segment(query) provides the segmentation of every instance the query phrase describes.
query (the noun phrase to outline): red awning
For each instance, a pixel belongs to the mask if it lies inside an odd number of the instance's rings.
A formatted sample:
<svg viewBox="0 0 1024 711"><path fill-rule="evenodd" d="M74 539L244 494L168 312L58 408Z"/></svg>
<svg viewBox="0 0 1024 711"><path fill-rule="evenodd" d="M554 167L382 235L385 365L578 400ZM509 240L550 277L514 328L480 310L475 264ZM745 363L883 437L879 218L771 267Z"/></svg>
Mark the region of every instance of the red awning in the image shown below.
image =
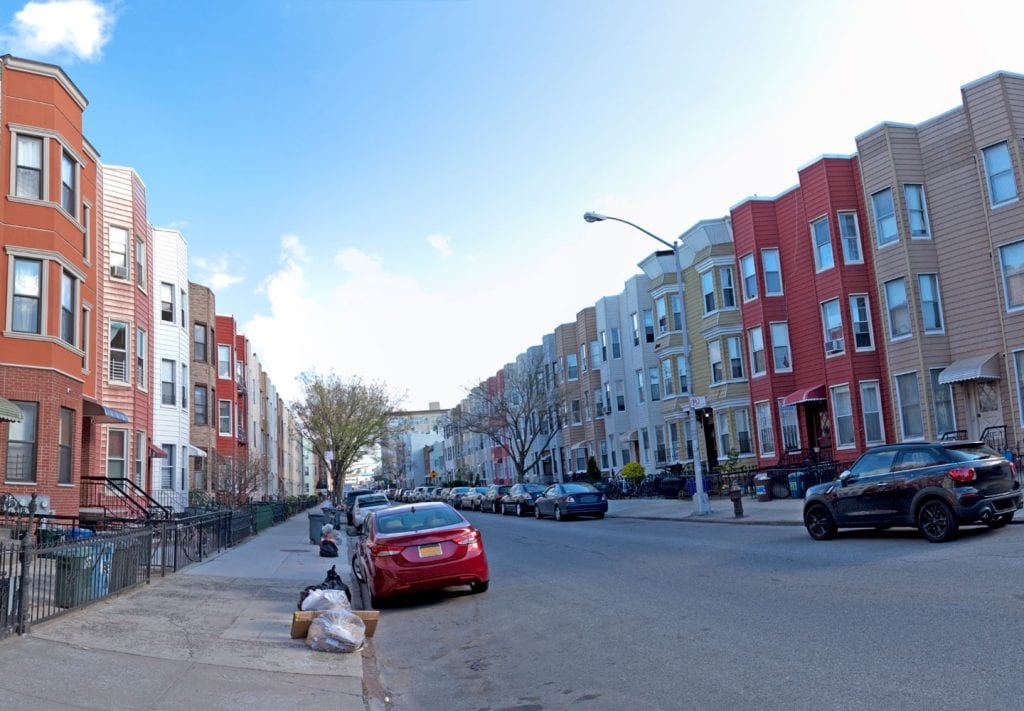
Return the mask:
<svg viewBox="0 0 1024 711"><path fill-rule="evenodd" d="M155 445L151 443L148 443L148 452L150 457L157 458L168 458L168 453Z"/></svg>
<svg viewBox="0 0 1024 711"><path fill-rule="evenodd" d="M786 406L796 405L804 402L815 401L825 401L825 385L819 385L811 387L799 389L783 398L783 404Z"/></svg>

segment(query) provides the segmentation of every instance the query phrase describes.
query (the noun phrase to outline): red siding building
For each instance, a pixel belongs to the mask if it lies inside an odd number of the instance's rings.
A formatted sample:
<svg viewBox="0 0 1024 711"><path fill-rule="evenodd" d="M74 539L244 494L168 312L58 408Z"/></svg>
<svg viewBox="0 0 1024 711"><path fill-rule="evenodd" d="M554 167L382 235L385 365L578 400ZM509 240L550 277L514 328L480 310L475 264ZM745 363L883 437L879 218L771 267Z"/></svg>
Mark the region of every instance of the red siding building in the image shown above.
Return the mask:
<svg viewBox="0 0 1024 711"><path fill-rule="evenodd" d="M851 461L869 446L884 442L891 431L883 348L870 248L865 242L866 218L856 157L824 157L799 170L799 184L773 199L749 199L732 208L731 214L742 300L741 312L748 348L751 399L754 409L758 466L832 458L841 462Z"/></svg>

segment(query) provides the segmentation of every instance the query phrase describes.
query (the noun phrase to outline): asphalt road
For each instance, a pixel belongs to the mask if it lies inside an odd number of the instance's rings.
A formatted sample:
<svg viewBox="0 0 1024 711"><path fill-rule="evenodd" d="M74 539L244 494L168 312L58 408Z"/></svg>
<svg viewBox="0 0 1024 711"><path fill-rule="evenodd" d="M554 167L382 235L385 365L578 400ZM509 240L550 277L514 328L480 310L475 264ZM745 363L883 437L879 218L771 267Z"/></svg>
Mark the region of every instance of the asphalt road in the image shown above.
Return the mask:
<svg viewBox="0 0 1024 711"><path fill-rule="evenodd" d="M1024 525L997 530L964 529L959 540L945 544L928 544L910 530L844 532L837 541L814 542L801 527L705 525L691 523L614 519L559 522L466 513L483 532L492 574L491 590L479 596L456 590L405 599L384 609L374 644L381 682L394 709L420 711L474 709L537 711L544 709L881 709L1020 708L1024 694Z"/></svg>

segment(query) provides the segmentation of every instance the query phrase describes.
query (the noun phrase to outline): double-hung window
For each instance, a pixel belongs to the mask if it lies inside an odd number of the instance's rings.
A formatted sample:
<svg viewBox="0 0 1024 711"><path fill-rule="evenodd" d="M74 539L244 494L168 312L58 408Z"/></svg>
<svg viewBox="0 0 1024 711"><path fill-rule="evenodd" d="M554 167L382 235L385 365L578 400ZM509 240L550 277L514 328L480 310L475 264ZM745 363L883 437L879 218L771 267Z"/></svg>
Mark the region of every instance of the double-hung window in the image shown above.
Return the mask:
<svg viewBox="0 0 1024 711"><path fill-rule="evenodd" d="M735 410L733 414L736 427L736 443L740 454L753 454L750 421L750 417L748 408L744 407Z"/></svg>
<svg viewBox="0 0 1024 711"><path fill-rule="evenodd" d="M59 420L58 445L58 484L72 484L73 466L73 449L74 435L75 411L61 406Z"/></svg>
<svg viewBox="0 0 1024 711"><path fill-rule="evenodd" d="M14 258L13 312L11 319L11 329L16 332L42 334L43 309L42 303L43 287L43 264L41 260L32 259Z"/></svg>
<svg viewBox="0 0 1024 711"><path fill-rule="evenodd" d="M106 474L109 479L120 479L125 478L128 452L128 431L120 428L110 428L107 432L107 443Z"/></svg>
<svg viewBox="0 0 1024 711"><path fill-rule="evenodd" d="M655 306L657 315L658 335L663 335L667 333L669 329L668 323L667 308L664 298L658 298L655 302Z"/></svg>
<svg viewBox="0 0 1024 711"><path fill-rule="evenodd" d="M943 384L938 381L943 368L936 368L929 371L936 431L937 436L941 438L946 432L954 432L956 428L952 391L952 386L948 384Z"/></svg>
<svg viewBox="0 0 1024 711"><path fill-rule="evenodd" d="M147 344L146 331L137 327L136 334L136 386L141 390L147 390L146 382L147 370L146 366L147 358Z"/></svg>
<svg viewBox="0 0 1024 711"><path fill-rule="evenodd" d="M661 365L662 369L662 376L664 396L667 398L675 394L673 371L673 362L671 358L669 358L662 361Z"/></svg>
<svg viewBox="0 0 1024 711"><path fill-rule="evenodd" d="M654 323L654 319L652 311L648 309L643 311L645 339L647 343L653 343L655 339Z"/></svg>
<svg viewBox="0 0 1024 711"><path fill-rule="evenodd" d="M873 346L873 338L868 299L867 295L852 295L850 299L851 318L855 350L871 350Z"/></svg>
<svg viewBox="0 0 1024 711"><path fill-rule="evenodd" d="M218 400L218 434L221 436L231 436L232 432L232 404L230 400Z"/></svg>
<svg viewBox="0 0 1024 711"><path fill-rule="evenodd" d="M843 332L842 316L838 299L833 299L822 303L821 307L825 342L825 351L827 355L837 354L845 352L845 346Z"/></svg>
<svg viewBox="0 0 1024 711"><path fill-rule="evenodd" d="M193 400L193 423L198 426L204 426L208 424L208 402L207 397L208 391L205 385L196 385L194 389Z"/></svg>
<svg viewBox="0 0 1024 711"><path fill-rule="evenodd" d="M611 327L611 343L612 357L616 359L621 357L621 342L620 329L617 327Z"/></svg>
<svg viewBox="0 0 1024 711"><path fill-rule="evenodd" d="M752 376L764 375L766 371L766 358L763 331L761 325L748 330L748 340L749 346L752 372Z"/></svg>
<svg viewBox="0 0 1024 711"><path fill-rule="evenodd" d="M741 338L738 336L728 336L726 340L729 362L729 377L732 379L743 379L744 373L742 355Z"/></svg>
<svg viewBox="0 0 1024 711"><path fill-rule="evenodd" d="M36 481L38 422L38 402L12 401L21 410L22 418L21 422L11 422L8 426L8 433L5 472L5 480L9 482L29 483Z"/></svg>
<svg viewBox="0 0 1024 711"><path fill-rule="evenodd" d="M111 320L109 332L109 382L128 384L128 348L127 344L128 334L128 324Z"/></svg>
<svg viewBox="0 0 1024 711"><path fill-rule="evenodd" d="M634 346L638 346L640 343L639 321L638 314L635 312L631 314L632 333Z"/></svg>
<svg viewBox="0 0 1024 711"><path fill-rule="evenodd" d="M224 344L218 344L217 350L218 356L218 379L231 380L231 352L230 345Z"/></svg>
<svg viewBox="0 0 1024 711"><path fill-rule="evenodd" d="M740 266L744 300L747 301L757 298L758 292L757 288L756 271L753 254L747 254L740 257Z"/></svg>
<svg viewBox="0 0 1024 711"><path fill-rule="evenodd" d="M78 162L66 149L61 156L61 208L77 221L78 217Z"/></svg>
<svg viewBox="0 0 1024 711"><path fill-rule="evenodd" d="M577 353L570 353L565 356L566 360L567 377L569 381L574 381L578 379L579 375L577 357Z"/></svg>
<svg viewBox="0 0 1024 711"><path fill-rule="evenodd" d="M774 434L770 403L768 402L758 402L755 405L760 455L765 456L769 456L775 454Z"/></svg>
<svg viewBox="0 0 1024 711"><path fill-rule="evenodd" d="M145 243L141 238L137 238L135 244L135 267L136 279L138 287L145 290L147 286L146 281L146 250Z"/></svg>
<svg viewBox="0 0 1024 711"><path fill-rule="evenodd" d="M1002 272L1003 287L1007 310L1015 310L1024 307L1024 240L999 247Z"/></svg>
<svg viewBox="0 0 1024 711"><path fill-rule="evenodd" d="M197 323L193 327L193 360L201 362L205 362L207 358L207 329L205 324Z"/></svg>
<svg viewBox="0 0 1024 711"><path fill-rule="evenodd" d="M716 339L709 342L708 345L712 384L717 384L723 382L724 378L724 373L722 357L721 345L720 341Z"/></svg>
<svg viewBox="0 0 1024 711"><path fill-rule="evenodd" d="M679 394L685 394L689 393L688 386L688 381L686 364L686 360L682 355L676 358L677 375L679 384Z"/></svg>
<svg viewBox="0 0 1024 711"><path fill-rule="evenodd" d="M653 403L661 400L661 392L659 368L657 367L651 367L648 374L649 378L650 399Z"/></svg>
<svg viewBox="0 0 1024 711"><path fill-rule="evenodd" d="M892 340L908 336L911 332L911 322L906 290L906 283L903 277L885 282L885 288L890 332L890 336Z"/></svg>
<svg viewBox="0 0 1024 711"><path fill-rule="evenodd" d="M732 267L721 267L719 270L719 279L721 288L722 300L722 308L734 308L736 305L734 279L734 272Z"/></svg>
<svg viewBox="0 0 1024 711"><path fill-rule="evenodd" d="M61 298L60 339L72 346L76 345L77 286L77 281L73 275L66 271L62 271L61 282Z"/></svg>
<svg viewBox="0 0 1024 711"><path fill-rule="evenodd" d="M128 230L113 225L109 227L109 250L110 272L111 276L120 279L128 279L129 275L128 266Z"/></svg>
<svg viewBox="0 0 1024 711"><path fill-rule="evenodd" d="M622 412L626 410L625 395L625 386L623 380L617 380L615 384L616 410Z"/></svg>
<svg viewBox="0 0 1024 711"><path fill-rule="evenodd" d="M858 222L856 212L838 212L838 218L844 263L849 264L863 263Z"/></svg>
<svg viewBox="0 0 1024 711"><path fill-rule="evenodd" d="M636 384L638 397L638 401L642 403L646 402L646 384L643 369L636 369L635 374Z"/></svg>
<svg viewBox="0 0 1024 711"><path fill-rule="evenodd" d="M173 360L161 359L161 403L164 405L176 405L175 388L175 373L176 365Z"/></svg>
<svg viewBox="0 0 1024 711"><path fill-rule="evenodd" d="M1018 195L1008 143L1004 142L983 149L984 165L991 206L994 207L1011 202L1016 200Z"/></svg>
<svg viewBox="0 0 1024 711"><path fill-rule="evenodd" d="M854 423L850 388L846 385L831 387L831 396L834 419L835 443L838 448L855 446Z"/></svg>
<svg viewBox="0 0 1024 711"><path fill-rule="evenodd" d="M175 302L174 285L166 283L161 283L160 288L161 310L161 321L173 323L175 316Z"/></svg>
<svg viewBox="0 0 1024 711"><path fill-rule="evenodd" d="M904 194L911 239L927 239L931 238L923 185L919 184L904 184Z"/></svg>
<svg viewBox="0 0 1024 711"><path fill-rule="evenodd" d="M712 271L701 273L701 280L704 304L704 314L713 313L717 308L715 293L714 276Z"/></svg>
<svg viewBox="0 0 1024 711"><path fill-rule="evenodd" d="M880 390L878 381L862 381L859 386L861 406L865 440L865 444L870 445L885 443L882 415Z"/></svg>
<svg viewBox="0 0 1024 711"><path fill-rule="evenodd" d="M788 452L800 451L799 425L797 419L796 405L785 405L783 400L779 399L778 404L779 416L783 447L783 451Z"/></svg>
<svg viewBox="0 0 1024 711"><path fill-rule="evenodd" d="M40 137L17 134L16 153L15 188L14 193L16 197L39 200L44 199L45 193L44 148L44 139Z"/></svg>
<svg viewBox="0 0 1024 711"><path fill-rule="evenodd" d="M811 223L815 259L816 271L822 271L830 269L834 266L834 258L829 225L827 217L823 217Z"/></svg>
<svg viewBox="0 0 1024 711"><path fill-rule="evenodd" d="M670 296L670 300L672 319L672 329L676 331L682 331L682 318L681 303L679 294L675 293Z"/></svg>
<svg viewBox="0 0 1024 711"><path fill-rule="evenodd" d="M919 385L916 371L896 376L897 394L898 398L901 432L903 439L919 439L923 437L923 423L920 399Z"/></svg>
<svg viewBox="0 0 1024 711"><path fill-rule="evenodd" d="M788 372L792 371L791 355L787 322L776 322L770 324L770 332L772 344L773 361L773 365L775 372Z"/></svg>
<svg viewBox="0 0 1024 711"><path fill-rule="evenodd" d="M783 284L781 274L781 266L779 253L779 249L766 249L762 251L762 261L765 289L765 296L774 296L783 294Z"/></svg>
<svg viewBox="0 0 1024 711"><path fill-rule="evenodd" d="M923 327L925 333L942 333L944 329L938 279L938 275L923 273L918 275L920 297Z"/></svg>
<svg viewBox="0 0 1024 711"><path fill-rule="evenodd" d="M873 194L871 197L877 236L877 243L879 247L898 241L898 230L892 191L890 187Z"/></svg>

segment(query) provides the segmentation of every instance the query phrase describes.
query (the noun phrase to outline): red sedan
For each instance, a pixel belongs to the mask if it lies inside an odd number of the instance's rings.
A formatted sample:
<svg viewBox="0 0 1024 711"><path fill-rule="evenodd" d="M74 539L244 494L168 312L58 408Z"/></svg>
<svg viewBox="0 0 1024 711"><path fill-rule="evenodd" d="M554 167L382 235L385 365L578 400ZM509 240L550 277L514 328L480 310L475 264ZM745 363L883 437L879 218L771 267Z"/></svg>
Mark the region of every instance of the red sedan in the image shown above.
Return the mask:
<svg viewBox="0 0 1024 711"><path fill-rule="evenodd" d="M452 507L440 502L424 502L378 510L371 513L366 520L353 561L353 571L357 578L369 586L372 606L377 607L382 599L405 593L438 589L456 585L469 585L473 593L485 592L489 585L489 569L480 532Z"/></svg>

